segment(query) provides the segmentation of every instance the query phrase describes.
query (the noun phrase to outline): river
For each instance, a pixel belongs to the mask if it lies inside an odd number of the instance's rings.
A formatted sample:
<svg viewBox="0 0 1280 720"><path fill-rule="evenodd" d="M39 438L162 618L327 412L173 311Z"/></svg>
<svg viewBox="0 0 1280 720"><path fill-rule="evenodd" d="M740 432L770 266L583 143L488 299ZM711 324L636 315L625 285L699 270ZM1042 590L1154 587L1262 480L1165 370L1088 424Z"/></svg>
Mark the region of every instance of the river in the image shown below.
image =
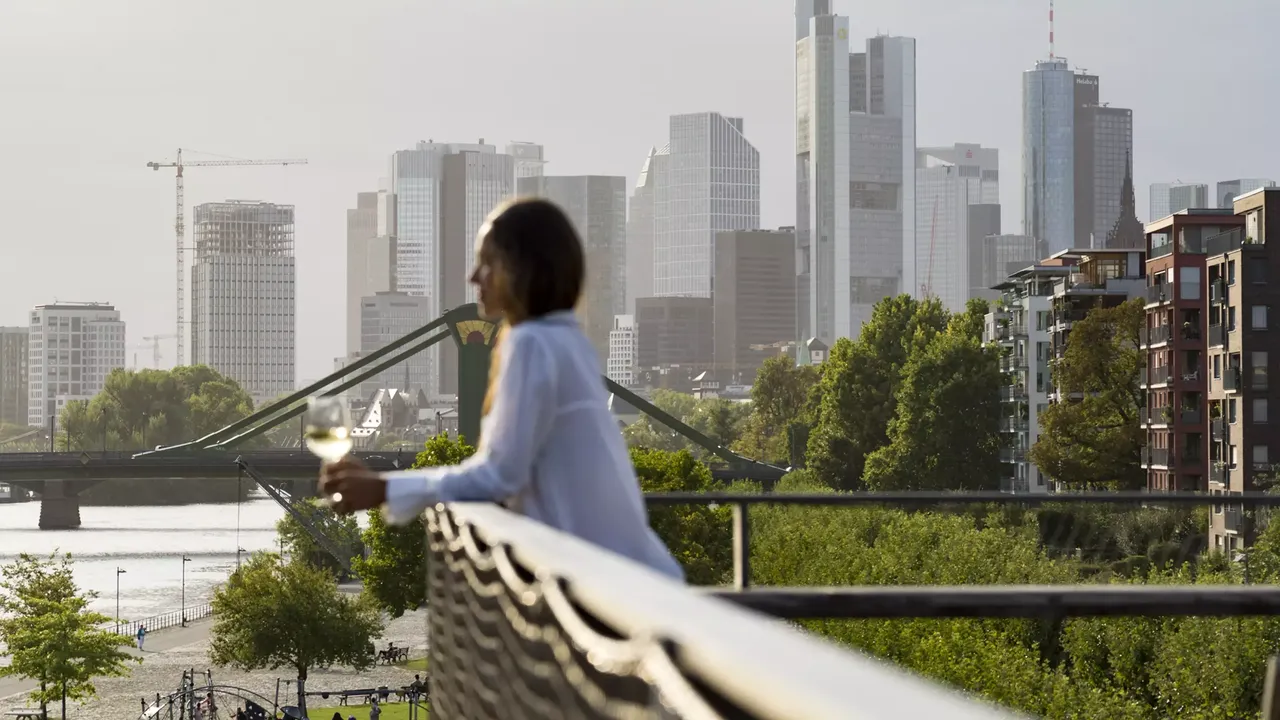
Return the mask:
<svg viewBox="0 0 1280 720"><path fill-rule="evenodd" d="M118 507L82 506L80 530L44 531L38 529L40 502L0 504L0 565L25 552L47 557L52 552L70 552L74 563L74 576L81 588L99 593L91 607L107 616L116 616L116 568L126 571L119 576L119 611L122 619L135 620L181 609L183 590L183 554L191 559L185 570L185 592L187 606L208 602L215 587L226 579L237 563L237 546L249 552L277 549L275 525L285 511L268 497L254 497L240 504Z"/></svg>

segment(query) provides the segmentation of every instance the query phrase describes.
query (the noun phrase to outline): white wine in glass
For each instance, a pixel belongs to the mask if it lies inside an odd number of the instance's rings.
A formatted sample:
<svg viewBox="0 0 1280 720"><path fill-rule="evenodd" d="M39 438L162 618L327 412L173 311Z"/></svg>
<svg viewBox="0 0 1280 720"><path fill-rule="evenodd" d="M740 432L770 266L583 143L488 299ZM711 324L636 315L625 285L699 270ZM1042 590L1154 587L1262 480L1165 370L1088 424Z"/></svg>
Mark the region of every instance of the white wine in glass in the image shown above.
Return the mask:
<svg viewBox="0 0 1280 720"><path fill-rule="evenodd" d="M350 415L344 400L334 397L313 397L308 399L304 435L308 450L321 459L326 464L337 462L347 455L353 447ZM342 499L339 493L329 497L330 502L338 502Z"/></svg>

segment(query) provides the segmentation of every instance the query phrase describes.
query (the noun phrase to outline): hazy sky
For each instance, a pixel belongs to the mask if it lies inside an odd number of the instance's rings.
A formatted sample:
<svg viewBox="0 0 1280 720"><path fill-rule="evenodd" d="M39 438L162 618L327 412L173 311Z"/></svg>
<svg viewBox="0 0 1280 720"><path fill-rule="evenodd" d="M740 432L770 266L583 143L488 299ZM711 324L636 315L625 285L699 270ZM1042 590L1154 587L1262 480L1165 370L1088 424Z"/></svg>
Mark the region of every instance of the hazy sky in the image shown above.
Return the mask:
<svg viewBox="0 0 1280 720"><path fill-rule="evenodd" d="M540 142L547 147L548 173L624 175L633 183L649 146L663 144L669 114L709 110L745 117L747 135L762 153L764 226L790 224L794 217L793 3L786 0L180 0L0 0L0 325L24 325L31 306L52 301L111 301L122 311L131 345L174 330L174 173L146 169L146 161L171 159L178 146L243 158L306 157L310 165L284 168L192 168L187 175L187 206L234 197L297 205L299 380L321 377L342 351L345 213L359 191L377 189L391 152L420 140ZM1058 54L1100 76L1103 101L1133 109L1139 216L1145 220L1148 183L1169 180L1197 181L1280 176L1280 144L1267 131L1276 109L1271 29L1280 25L1280 3L1267 0L1057 0ZM1020 73L1047 54L1047 2L1029 0L836 0L837 12L851 16L851 40L880 32L917 37L919 145L978 142L1000 149L1005 230L1020 231ZM174 360L172 341L161 344L166 364Z"/></svg>

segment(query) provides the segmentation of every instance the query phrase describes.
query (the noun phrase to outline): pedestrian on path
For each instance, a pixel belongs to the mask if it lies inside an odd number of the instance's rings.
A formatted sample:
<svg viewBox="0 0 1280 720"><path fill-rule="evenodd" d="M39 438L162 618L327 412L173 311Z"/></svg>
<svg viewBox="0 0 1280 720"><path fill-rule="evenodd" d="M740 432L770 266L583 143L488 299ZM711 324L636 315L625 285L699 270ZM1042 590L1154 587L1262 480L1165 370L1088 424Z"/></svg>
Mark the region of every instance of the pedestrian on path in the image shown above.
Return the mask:
<svg viewBox="0 0 1280 720"><path fill-rule="evenodd" d="M136 634L137 646L140 651L143 651L146 632L145 626L140 624Z"/></svg>

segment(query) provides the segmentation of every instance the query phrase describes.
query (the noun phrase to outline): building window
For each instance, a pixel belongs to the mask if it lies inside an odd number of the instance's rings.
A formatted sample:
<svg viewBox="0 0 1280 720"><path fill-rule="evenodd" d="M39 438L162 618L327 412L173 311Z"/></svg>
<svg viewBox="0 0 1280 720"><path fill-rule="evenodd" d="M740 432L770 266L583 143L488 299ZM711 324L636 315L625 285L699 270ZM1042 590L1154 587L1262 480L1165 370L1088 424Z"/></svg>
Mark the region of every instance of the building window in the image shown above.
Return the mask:
<svg viewBox="0 0 1280 720"><path fill-rule="evenodd" d="M1252 461L1255 466L1260 465L1269 465L1269 460L1268 445L1254 445L1252 449Z"/></svg>
<svg viewBox="0 0 1280 720"><path fill-rule="evenodd" d="M1229 260L1227 264L1227 281L1229 285L1234 285L1236 281L1236 265L1235 260Z"/></svg>
<svg viewBox="0 0 1280 720"><path fill-rule="evenodd" d="M1228 463L1229 467L1234 468L1237 466L1237 446L1233 444L1228 446Z"/></svg>
<svg viewBox="0 0 1280 720"><path fill-rule="evenodd" d="M1232 424L1236 423L1237 419L1237 409L1236 400L1233 398L1228 400L1228 421Z"/></svg>
<svg viewBox="0 0 1280 720"><path fill-rule="evenodd" d="M1221 355L1214 354L1213 359L1213 375L1214 379L1221 379Z"/></svg>
<svg viewBox="0 0 1280 720"><path fill-rule="evenodd" d="M1263 330L1267 329L1267 311L1268 309L1266 305L1255 305L1251 307L1252 315L1252 322L1251 326L1253 330Z"/></svg>
<svg viewBox="0 0 1280 720"><path fill-rule="evenodd" d="M1256 423L1268 423L1268 400L1265 398L1255 398L1253 401L1253 421Z"/></svg>

